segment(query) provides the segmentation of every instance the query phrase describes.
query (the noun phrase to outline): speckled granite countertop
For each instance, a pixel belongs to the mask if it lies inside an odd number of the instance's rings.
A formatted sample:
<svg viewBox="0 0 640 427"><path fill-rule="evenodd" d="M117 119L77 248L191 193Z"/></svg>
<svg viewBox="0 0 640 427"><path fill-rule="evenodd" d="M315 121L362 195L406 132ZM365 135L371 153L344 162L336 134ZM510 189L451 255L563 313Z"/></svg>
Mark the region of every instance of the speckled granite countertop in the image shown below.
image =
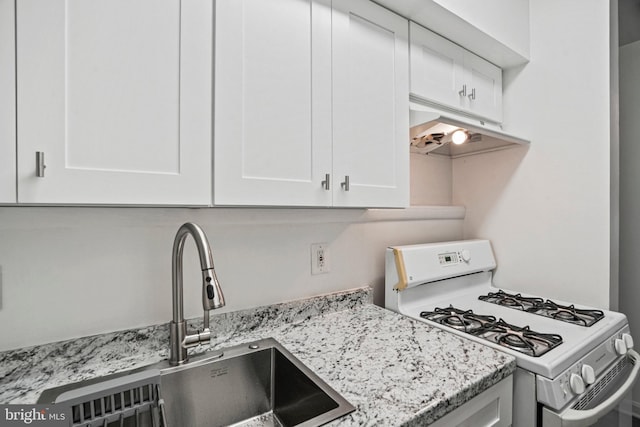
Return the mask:
<svg viewBox="0 0 640 427"><path fill-rule="evenodd" d="M230 346L272 336L356 407L356 411L332 422L330 426L395 425L426 425L441 417L512 373L515 368L515 359L507 354L370 304L371 293L368 287L349 291L255 309L212 316L212 326L216 335L212 345L192 349L198 352ZM0 353L0 403L35 403L43 389L158 362L168 356L168 329L166 324L147 328L117 332Z"/></svg>

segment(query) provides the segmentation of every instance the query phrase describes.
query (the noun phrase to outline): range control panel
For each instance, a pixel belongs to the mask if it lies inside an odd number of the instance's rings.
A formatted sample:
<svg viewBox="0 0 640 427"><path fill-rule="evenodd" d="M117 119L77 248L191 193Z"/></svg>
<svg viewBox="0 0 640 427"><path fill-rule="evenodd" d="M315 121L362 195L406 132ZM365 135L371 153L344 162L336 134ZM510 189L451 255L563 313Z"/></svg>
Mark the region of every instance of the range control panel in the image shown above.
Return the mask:
<svg viewBox="0 0 640 427"><path fill-rule="evenodd" d="M460 264L461 254L458 252L446 252L448 253L444 253L438 254L439 262L441 266Z"/></svg>
<svg viewBox="0 0 640 427"><path fill-rule="evenodd" d="M467 249L461 249L463 250L447 252L438 254L438 258L440 266L444 266L455 265L463 263L468 263L471 258L471 252Z"/></svg>
<svg viewBox="0 0 640 427"><path fill-rule="evenodd" d="M462 241L434 243L388 247L386 254L386 272L390 274L388 280L393 288L399 281L398 270L406 277L407 286L411 287L448 278L461 276L483 271L491 271L497 266L488 240L468 240Z"/></svg>

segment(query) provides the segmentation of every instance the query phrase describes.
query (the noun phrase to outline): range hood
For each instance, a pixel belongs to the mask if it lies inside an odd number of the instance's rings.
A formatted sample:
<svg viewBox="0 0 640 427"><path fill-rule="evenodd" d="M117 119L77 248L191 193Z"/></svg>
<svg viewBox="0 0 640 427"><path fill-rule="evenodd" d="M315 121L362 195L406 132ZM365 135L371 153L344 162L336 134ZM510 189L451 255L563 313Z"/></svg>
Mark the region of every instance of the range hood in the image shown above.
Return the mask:
<svg viewBox="0 0 640 427"><path fill-rule="evenodd" d="M477 119L468 118L426 107L415 103L411 103L410 116L410 140L412 153L444 155L453 158L461 157L479 153L499 150L519 145L529 145L528 140L503 132L499 126L487 123ZM467 140L459 145L452 142L453 133L461 129L466 134Z"/></svg>

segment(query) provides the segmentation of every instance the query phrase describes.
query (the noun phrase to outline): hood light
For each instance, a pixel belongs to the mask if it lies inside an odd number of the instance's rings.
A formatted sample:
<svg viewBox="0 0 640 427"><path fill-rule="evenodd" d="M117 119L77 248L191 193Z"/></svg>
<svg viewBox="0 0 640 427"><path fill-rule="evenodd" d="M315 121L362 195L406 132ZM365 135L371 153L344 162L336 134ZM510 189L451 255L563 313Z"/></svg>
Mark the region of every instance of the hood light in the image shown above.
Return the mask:
<svg viewBox="0 0 640 427"><path fill-rule="evenodd" d="M451 134L451 139L454 144L459 145L464 143L469 139L469 135L468 134L465 130L459 129L455 131Z"/></svg>

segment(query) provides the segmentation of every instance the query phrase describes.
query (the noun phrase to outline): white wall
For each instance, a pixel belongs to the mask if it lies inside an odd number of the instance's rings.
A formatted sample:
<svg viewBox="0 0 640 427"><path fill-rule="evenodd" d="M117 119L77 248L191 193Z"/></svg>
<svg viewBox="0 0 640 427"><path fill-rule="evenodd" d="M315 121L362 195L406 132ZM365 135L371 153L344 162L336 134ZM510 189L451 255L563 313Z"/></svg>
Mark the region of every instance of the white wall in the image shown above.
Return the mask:
<svg viewBox="0 0 640 427"><path fill-rule="evenodd" d="M449 157L431 154L427 155L416 153L411 153L410 158L410 203L412 206L429 205L452 205L452 161Z"/></svg>
<svg viewBox="0 0 640 427"><path fill-rule="evenodd" d="M609 3L595 0L538 0L530 2L530 64L504 72L504 117L507 130L531 138L531 148L508 150L455 160L453 168L454 204L466 205L465 237L479 237L492 239L498 263L496 283L507 288L600 307L609 306L610 254L610 166Z"/></svg>
<svg viewBox="0 0 640 427"><path fill-rule="evenodd" d="M620 213L619 209L620 201L620 152L619 117L619 37L618 0L610 0L610 29L610 50L610 142L610 183L610 270L609 303L610 310L619 311L619 258L620 234L619 223Z"/></svg>
<svg viewBox="0 0 640 427"><path fill-rule="evenodd" d="M0 312L0 350L8 349L116 330L167 322L171 319L171 249L175 233L182 222L191 221L200 224L208 235L214 254L214 262L227 302L226 310L235 310L368 285L375 286L375 303L383 304L384 248L391 244L407 244L462 238L462 216L452 220L368 221L402 214L398 211L279 209L48 208L0 207L0 264L2 292ZM201 280L194 245L188 241L185 250L185 316L201 316L200 287ZM330 274L310 276L310 243L329 242ZM437 209L434 217L442 217Z"/></svg>
<svg viewBox="0 0 640 427"><path fill-rule="evenodd" d="M636 339L640 339L640 228L637 223L640 216L640 141L640 74L640 41L620 47L620 195L620 310L626 314L629 320L631 330ZM633 395L636 402L640 402L640 384L636 384ZM636 416L640 415L640 404L634 403Z"/></svg>

